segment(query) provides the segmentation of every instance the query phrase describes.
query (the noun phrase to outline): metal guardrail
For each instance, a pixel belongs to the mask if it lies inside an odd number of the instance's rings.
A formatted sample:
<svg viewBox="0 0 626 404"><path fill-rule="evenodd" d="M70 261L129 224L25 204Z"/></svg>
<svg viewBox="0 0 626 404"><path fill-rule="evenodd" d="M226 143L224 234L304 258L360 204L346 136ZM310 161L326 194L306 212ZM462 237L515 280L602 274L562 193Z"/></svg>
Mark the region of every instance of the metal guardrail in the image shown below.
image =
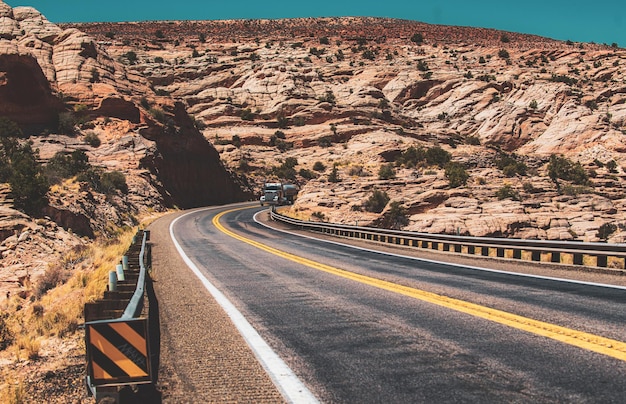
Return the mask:
<svg viewBox="0 0 626 404"><path fill-rule="evenodd" d="M606 268L610 267L619 270L626 269L626 244L617 244L585 242L476 237L424 233L354 226L319 222L305 221L282 215L272 209L270 214L272 219L303 229L338 236L441 251L473 255L488 256L560 264Z"/></svg>
<svg viewBox="0 0 626 404"><path fill-rule="evenodd" d="M97 402L106 397L115 402L119 402L118 386L132 384L145 384L152 383L152 369L150 357L150 344L148 332L148 319L140 317L143 309L147 273L146 258L149 236L149 231L144 231L139 254L137 254L137 238L140 232L133 237L133 241L117 270L109 272L109 285L103 299L85 304L85 336L87 359L87 374L85 378L89 394L94 396ZM133 261L131 269L129 258ZM137 272L137 262L139 267Z"/></svg>
<svg viewBox="0 0 626 404"><path fill-rule="evenodd" d="M134 293L122 316L119 318L124 319L128 319L137 318L141 312L143 307L145 283L146 272L147 272L145 265L146 243L148 239L149 232L144 230L139 258L140 270L136 288Z"/></svg>

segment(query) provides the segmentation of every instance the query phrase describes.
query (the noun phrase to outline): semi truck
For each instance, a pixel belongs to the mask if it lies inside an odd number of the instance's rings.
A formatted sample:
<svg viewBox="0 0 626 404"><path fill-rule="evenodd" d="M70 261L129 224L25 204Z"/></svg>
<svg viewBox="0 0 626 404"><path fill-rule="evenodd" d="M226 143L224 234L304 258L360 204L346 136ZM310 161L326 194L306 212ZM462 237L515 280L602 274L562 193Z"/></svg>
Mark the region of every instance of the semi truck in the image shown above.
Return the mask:
<svg viewBox="0 0 626 404"><path fill-rule="evenodd" d="M264 184L263 188L263 192L260 198L260 205L264 207L264 204L273 205L282 205L293 204L295 198L298 192L298 189L296 185L278 182L269 182Z"/></svg>

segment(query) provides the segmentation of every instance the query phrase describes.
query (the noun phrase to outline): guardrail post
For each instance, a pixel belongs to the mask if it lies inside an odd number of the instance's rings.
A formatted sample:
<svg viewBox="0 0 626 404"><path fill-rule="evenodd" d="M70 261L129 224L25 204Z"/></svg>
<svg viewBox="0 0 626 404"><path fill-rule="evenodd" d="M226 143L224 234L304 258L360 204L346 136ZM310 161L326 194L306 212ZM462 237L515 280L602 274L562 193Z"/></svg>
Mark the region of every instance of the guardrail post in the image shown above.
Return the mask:
<svg viewBox="0 0 626 404"><path fill-rule="evenodd" d="M469 245L467 246L468 250L468 254L473 254L471 255L475 254L475 246L471 245Z"/></svg>
<svg viewBox="0 0 626 404"><path fill-rule="evenodd" d="M489 256L489 247L482 247L481 250L481 255L484 256Z"/></svg>
<svg viewBox="0 0 626 404"><path fill-rule="evenodd" d="M532 250L531 259L533 261L541 261L541 251L535 251L537 250L533 251Z"/></svg>
<svg viewBox="0 0 626 404"><path fill-rule="evenodd" d="M462 251L462 245L460 244L455 244L454 247L455 252L457 253L461 253Z"/></svg>
<svg viewBox="0 0 626 404"><path fill-rule="evenodd" d="M435 241L431 243L431 249L436 250L440 249L439 248L439 243Z"/></svg>
<svg viewBox="0 0 626 404"><path fill-rule="evenodd" d="M579 253L574 253L573 256L573 264L576 265L583 265L583 254Z"/></svg>
<svg viewBox="0 0 626 404"><path fill-rule="evenodd" d="M109 271L109 281L108 288L109 286L109 291L117 291L117 275L116 271Z"/></svg>
<svg viewBox="0 0 626 404"><path fill-rule="evenodd" d="M597 264L595 264L599 267L604 267L606 268L608 263L607 256L605 255L598 255L597 258Z"/></svg>
<svg viewBox="0 0 626 404"><path fill-rule="evenodd" d="M498 247L497 250L497 257L504 257L505 255L505 249L503 248Z"/></svg>
<svg viewBox="0 0 626 404"><path fill-rule="evenodd" d="M513 258L516 259L522 259L522 250L520 249L514 249L513 252Z"/></svg>
<svg viewBox="0 0 626 404"><path fill-rule="evenodd" d="M129 269L129 257L126 255L125 254L122 258L122 262L123 270L126 271Z"/></svg>
<svg viewBox="0 0 626 404"><path fill-rule="evenodd" d="M560 252L552 252L551 255L551 262L554 263L560 263L561 259L561 255Z"/></svg>
<svg viewBox="0 0 626 404"><path fill-rule="evenodd" d="M116 266L116 270L117 280L120 281L125 281L124 271L123 266L122 264L117 264Z"/></svg>

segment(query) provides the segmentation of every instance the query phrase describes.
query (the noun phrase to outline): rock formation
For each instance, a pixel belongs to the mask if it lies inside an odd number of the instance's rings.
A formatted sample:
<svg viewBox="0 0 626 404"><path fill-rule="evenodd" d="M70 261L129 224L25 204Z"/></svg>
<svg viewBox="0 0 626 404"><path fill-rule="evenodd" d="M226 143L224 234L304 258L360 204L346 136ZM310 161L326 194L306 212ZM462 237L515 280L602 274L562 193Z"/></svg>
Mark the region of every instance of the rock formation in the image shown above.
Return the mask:
<svg viewBox="0 0 626 404"><path fill-rule="evenodd" d="M319 217L338 222L373 224L384 214L367 213L362 207L375 188L387 193L392 200L401 201L409 217L408 230L495 236L560 239L599 240L598 231L603 224L616 225L611 241L624 241L626 223L623 184L625 159L624 136L626 132L626 74L624 70L624 50L616 46L563 42L535 36L484 29L437 26L408 21L373 18L326 18L266 21L194 21L79 25L120 61L131 48L137 52L137 62L127 68L148 78L158 92L170 94L184 103L233 170L239 170L258 187L266 179L286 175L278 169L286 157L295 157L298 163L288 179L303 186L292 213L308 219ZM441 146L471 174L465 187L450 188L443 168L434 166L396 167L395 179L379 180L379 167L393 161L411 145L418 147ZM547 177L548 158L553 153L581 163L592 178L587 186L553 182ZM526 173L509 175L494 166L503 154L512 154L529 168ZM328 182L332 167L336 167L341 182ZM496 196L501 188L511 191L503 200ZM325 170L313 171L315 161L324 162Z"/></svg>
<svg viewBox="0 0 626 404"><path fill-rule="evenodd" d="M237 180L224 167L217 152L195 127L183 104L167 96L156 96L149 81L110 56L93 38L75 28L63 29L51 23L32 7L11 7L0 1L0 115L18 123L35 148L44 164L58 153L85 152L91 165L105 172L119 171L124 176L129 192L104 192L76 179L65 180L53 185L48 195L49 205L44 208L41 219L32 219L12 209L10 192L0 193L0 247L2 269L0 277L11 284L26 271L35 276L64 251L85 242L81 237L106 236L113 226L132 225L140 214L149 210L160 211L172 207L185 208L243 200L249 196ZM88 138L97 139L97 143L89 143Z"/></svg>

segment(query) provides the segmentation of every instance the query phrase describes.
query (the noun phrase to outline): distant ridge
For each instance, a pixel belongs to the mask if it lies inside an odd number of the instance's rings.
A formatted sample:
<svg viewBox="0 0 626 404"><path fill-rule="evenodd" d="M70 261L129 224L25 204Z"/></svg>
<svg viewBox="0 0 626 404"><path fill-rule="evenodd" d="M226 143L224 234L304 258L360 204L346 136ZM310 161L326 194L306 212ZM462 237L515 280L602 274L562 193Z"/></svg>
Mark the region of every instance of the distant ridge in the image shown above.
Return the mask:
<svg viewBox="0 0 626 404"><path fill-rule="evenodd" d="M108 32L114 31L122 37L143 37L147 35L153 36L157 30L171 34L165 36L172 39L172 35L188 35L192 32L201 32L212 39L219 41L239 39L247 40L259 37L267 39L272 36L276 39L287 38L319 37L324 36L352 39L360 37L376 41L394 40L398 39L405 40L418 32L422 34L426 43L473 43L486 46L501 42L504 35L511 45L527 47L538 47L561 46L565 41L556 40L535 35L503 31L494 29L430 24L417 21L377 17L326 17L318 18L239 20L197 21L161 21L139 22L61 24L62 27L75 27L94 36L101 38ZM587 45L605 49L606 45L587 44Z"/></svg>

